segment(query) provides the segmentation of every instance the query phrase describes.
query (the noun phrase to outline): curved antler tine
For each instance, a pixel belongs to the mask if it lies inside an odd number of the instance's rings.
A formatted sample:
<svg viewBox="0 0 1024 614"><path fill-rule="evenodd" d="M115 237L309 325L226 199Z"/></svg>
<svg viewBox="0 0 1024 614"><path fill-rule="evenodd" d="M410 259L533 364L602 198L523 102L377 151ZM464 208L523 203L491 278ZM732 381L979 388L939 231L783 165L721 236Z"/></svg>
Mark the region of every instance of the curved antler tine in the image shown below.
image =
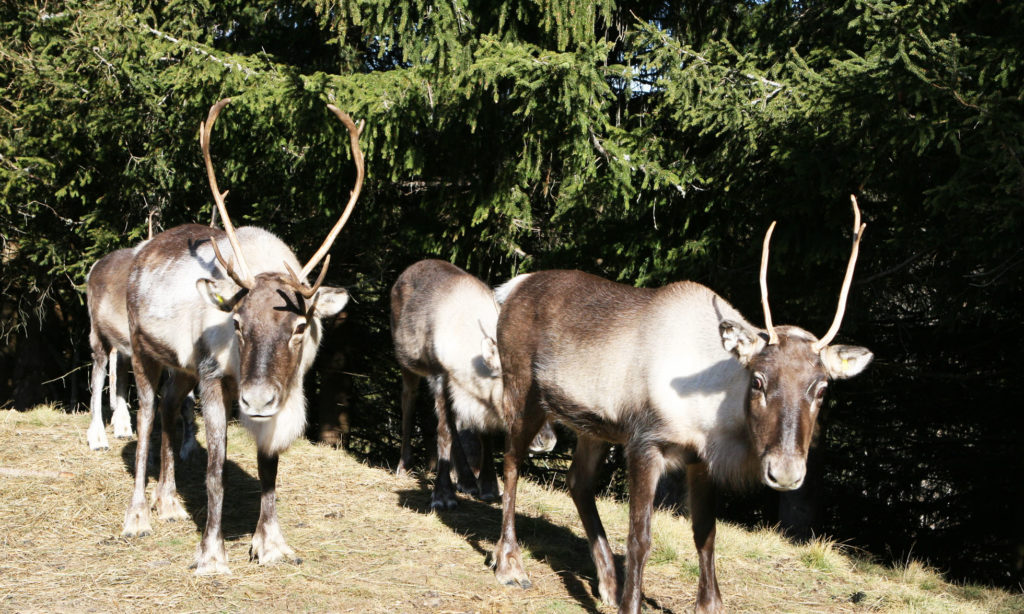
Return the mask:
<svg viewBox="0 0 1024 614"><path fill-rule="evenodd" d="M221 217L236 259L239 265L239 272L237 276L247 282L242 287L251 288L252 284L252 276L245 260L232 223L228 215L224 201L228 191L220 192L217 182L210 152L210 140L212 128L221 111L233 99L229 97L220 100L210 108L207 119L200 126L200 142L209 181L216 205ZM236 276L231 277L237 281Z"/></svg>
<svg viewBox="0 0 1024 614"><path fill-rule="evenodd" d="M851 201L854 212L854 235L852 248L839 298L837 312L830 328L824 336L812 346L815 352L819 352L827 346L835 337L840 327L845 311L846 304L855 266L859 251L859 244L867 224L861 224L861 216L856 197L851 194Z"/></svg>
<svg viewBox="0 0 1024 614"><path fill-rule="evenodd" d="M302 282L301 278L297 275L287 262L283 263L290 275L296 291L306 298L312 298L323 283L330 261L329 253L325 258L321 271L316 281L311 287Z"/></svg>
<svg viewBox="0 0 1024 614"><path fill-rule="evenodd" d="M210 241L214 251L217 260L230 278L241 287L248 290L252 288L250 280L242 278L235 270L232 264L229 260L225 259L219 249L216 239L211 236Z"/></svg>
<svg viewBox="0 0 1024 614"><path fill-rule="evenodd" d="M323 282L330 263L330 254L327 254L324 259L321 269L320 273L317 278L310 290L310 297L318 291Z"/></svg>
<svg viewBox="0 0 1024 614"><path fill-rule="evenodd" d="M767 268L770 240L777 222L773 221L767 231L763 242L763 246L760 273L760 284L765 323L769 336L769 345L778 343L779 339L772 322L768 298L767 277Z"/></svg>
<svg viewBox="0 0 1024 614"><path fill-rule="evenodd" d="M290 266L287 262L283 262L284 267L288 271L291 280L291 284L296 291L307 298L312 297L312 293L307 294L307 288L300 278Z"/></svg>
<svg viewBox="0 0 1024 614"><path fill-rule="evenodd" d="M364 120L357 126L348 114L332 104L327 104L328 108L339 118L349 131L351 148L357 172L356 181L345 209L339 219L331 230L321 246L301 271L302 275L307 275L327 253L342 228L347 221L358 198L365 176L365 169L364 158L359 145L359 138L365 126Z"/></svg>

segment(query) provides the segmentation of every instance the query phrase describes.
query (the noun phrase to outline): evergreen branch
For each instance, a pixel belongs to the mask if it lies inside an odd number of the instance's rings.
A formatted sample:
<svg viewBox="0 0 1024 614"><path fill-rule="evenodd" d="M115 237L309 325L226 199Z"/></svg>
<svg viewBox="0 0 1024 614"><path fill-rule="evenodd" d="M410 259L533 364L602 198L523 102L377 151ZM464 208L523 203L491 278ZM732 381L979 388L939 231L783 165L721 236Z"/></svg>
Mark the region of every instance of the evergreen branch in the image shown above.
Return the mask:
<svg viewBox="0 0 1024 614"><path fill-rule="evenodd" d="M1024 264L1024 257L1018 257L1024 250L1018 249L1014 254L992 269L979 271L971 274L964 275L965 278L973 280L980 280L986 277L990 277L990 279L983 281L972 281L968 283L973 287L984 288L993 285L1002 277L1007 273L1020 265Z"/></svg>
<svg viewBox="0 0 1024 614"><path fill-rule="evenodd" d="M589 131L591 141L597 151L605 158L606 162L611 163L610 157L608 153L601 144L595 132L591 128Z"/></svg>
<svg viewBox="0 0 1024 614"><path fill-rule="evenodd" d="M189 42L185 42L168 34L153 28L137 20L136 22L144 31L177 45L181 45L190 50L200 54L230 70L234 70L242 73L247 76L254 76L258 73L238 63L234 63L220 59L215 55L204 49L197 43Z"/></svg>
<svg viewBox="0 0 1024 614"><path fill-rule="evenodd" d="M869 284L876 280L893 274L905 268L925 256L936 253L934 249L922 251L913 254L909 257L897 264L884 270L854 282L858 286Z"/></svg>

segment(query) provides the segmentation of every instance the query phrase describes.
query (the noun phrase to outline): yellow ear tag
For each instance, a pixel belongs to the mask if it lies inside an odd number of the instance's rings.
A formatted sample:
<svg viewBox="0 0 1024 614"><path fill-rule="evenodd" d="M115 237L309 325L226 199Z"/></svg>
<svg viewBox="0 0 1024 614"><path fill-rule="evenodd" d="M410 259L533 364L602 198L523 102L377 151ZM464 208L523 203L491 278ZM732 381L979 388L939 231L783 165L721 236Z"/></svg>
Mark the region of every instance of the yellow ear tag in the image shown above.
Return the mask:
<svg viewBox="0 0 1024 614"><path fill-rule="evenodd" d="M223 304L224 302L224 300L222 296L218 294L217 293L216 298L218 304ZM845 365L845 359L844 361L844 367Z"/></svg>
<svg viewBox="0 0 1024 614"><path fill-rule="evenodd" d="M849 362L847 358L843 358L842 361L841 366L844 373L847 369L848 371L848 366Z"/></svg>

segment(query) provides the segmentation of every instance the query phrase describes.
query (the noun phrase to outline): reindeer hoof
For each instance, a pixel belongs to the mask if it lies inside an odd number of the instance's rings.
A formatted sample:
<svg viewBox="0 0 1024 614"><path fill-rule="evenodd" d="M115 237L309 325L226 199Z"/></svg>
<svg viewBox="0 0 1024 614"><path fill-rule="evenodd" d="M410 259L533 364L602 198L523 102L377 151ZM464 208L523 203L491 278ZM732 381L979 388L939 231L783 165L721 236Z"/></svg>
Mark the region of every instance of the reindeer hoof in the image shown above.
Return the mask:
<svg viewBox="0 0 1024 614"><path fill-rule="evenodd" d="M526 579L505 578L507 579L499 579L500 583L506 586L517 586L522 589L526 590L532 588L532 582Z"/></svg>
<svg viewBox="0 0 1024 614"><path fill-rule="evenodd" d="M295 553L284 541L282 536L276 539L269 536L265 537L260 537L254 535L250 550L250 561L256 560L259 565L266 565L284 562L300 562Z"/></svg>
<svg viewBox="0 0 1024 614"><path fill-rule="evenodd" d="M472 497L476 497L479 496L479 491L476 485L474 484L470 486L464 486L461 482L456 484L457 491Z"/></svg>
<svg viewBox="0 0 1024 614"><path fill-rule="evenodd" d="M253 534L249 553L251 560L256 560L261 566L281 562L293 562L297 560L295 553L287 544L285 539L276 520L266 521L262 519Z"/></svg>
<svg viewBox="0 0 1024 614"><path fill-rule="evenodd" d="M401 477L407 477L412 475L412 469L410 469L411 462L405 462L405 460L400 460L395 470L395 475Z"/></svg>
<svg viewBox="0 0 1024 614"><path fill-rule="evenodd" d="M430 506L431 511L438 510L454 510L458 505L458 501L452 492L440 492L435 490L432 495Z"/></svg>
<svg viewBox="0 0 1024 614"><path fill-rule="evenodd" d="M191 567L195 570L196 575L204 575L227 574L231 573L227 563L227 555L222 542L204 549L201 541L197 551L196 560Z"/></svg>
<svg viewBox="0 0 1024 614"><path fill-rule="evenodd" d="M492 502L500 499L500 493L496 487L494 488L482 488L479 495L479 500L486 502Z"/></svg>
<svg viewBox="0 0 1024 614"><path fill-rule="evenodd" d="M111 424L115 438L121 439L133 437L132 426L130 414L126 406L119 406L113 413Z"/></svg>
<svg viewBox="0 0 1024 614"><path fill-rule="evenodd" d="M90 449L95 451L100 450L109 450L109 444L105 431L102 426L98 429L90 428L87 433L87 438Z"/></svg>
<svg viewBox="0 0 1024 614"><path fill-rule="evenodd" d="M154 504L158 519L167 522L174 522L180 520L186 520L189 516L185 509L174 495L157 498Z"/></svg>
<svg viewBox="0 0 1024 614"><path fill-rule="evenodd" d="M126 514L121 536L127 538L142 537L152 534L152 529L149 510L146 506L141 508L129 508Z"/></svg>
<svg viewBox="0 0 1024 614"><path fill-rule="evenodd" d="M196 575L230 575L231 573L230 569L225 562L217 561L211 561L206 563L197 563L193 565Z"/></svg>
<svg viewBox="0 0 1024 614"><path fill-rule="evenodd" d="M518 586L523 589L528 589L533 586L523 568L518 546L509 549L503 540L499 540L492 555L492 566L494 567L496 580L502 585L511 586Z"/></svg>
<svg viewBox="0 0 1024 614"><path fill-rule="evenodd" d="M448 511L456 509L458 505L457 501L454 498L446 499L433 498L430 505L431 511Z"/></svg>

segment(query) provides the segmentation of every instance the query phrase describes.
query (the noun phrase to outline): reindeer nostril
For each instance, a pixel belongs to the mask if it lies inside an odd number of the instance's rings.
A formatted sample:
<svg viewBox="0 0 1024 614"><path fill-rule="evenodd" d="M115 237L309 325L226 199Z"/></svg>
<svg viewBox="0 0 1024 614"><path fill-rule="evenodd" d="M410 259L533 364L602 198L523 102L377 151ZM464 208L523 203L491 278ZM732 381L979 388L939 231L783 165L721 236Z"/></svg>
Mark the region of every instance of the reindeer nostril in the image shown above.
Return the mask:
<svg viewBox="0 0 1024 614"><path fill-rule="evenodd" d="M264 413L266 409L272 407L276 404L277 396L276 391L270 390L253 389L239 395L239 402L242 409L249 413Z"/></svg>

